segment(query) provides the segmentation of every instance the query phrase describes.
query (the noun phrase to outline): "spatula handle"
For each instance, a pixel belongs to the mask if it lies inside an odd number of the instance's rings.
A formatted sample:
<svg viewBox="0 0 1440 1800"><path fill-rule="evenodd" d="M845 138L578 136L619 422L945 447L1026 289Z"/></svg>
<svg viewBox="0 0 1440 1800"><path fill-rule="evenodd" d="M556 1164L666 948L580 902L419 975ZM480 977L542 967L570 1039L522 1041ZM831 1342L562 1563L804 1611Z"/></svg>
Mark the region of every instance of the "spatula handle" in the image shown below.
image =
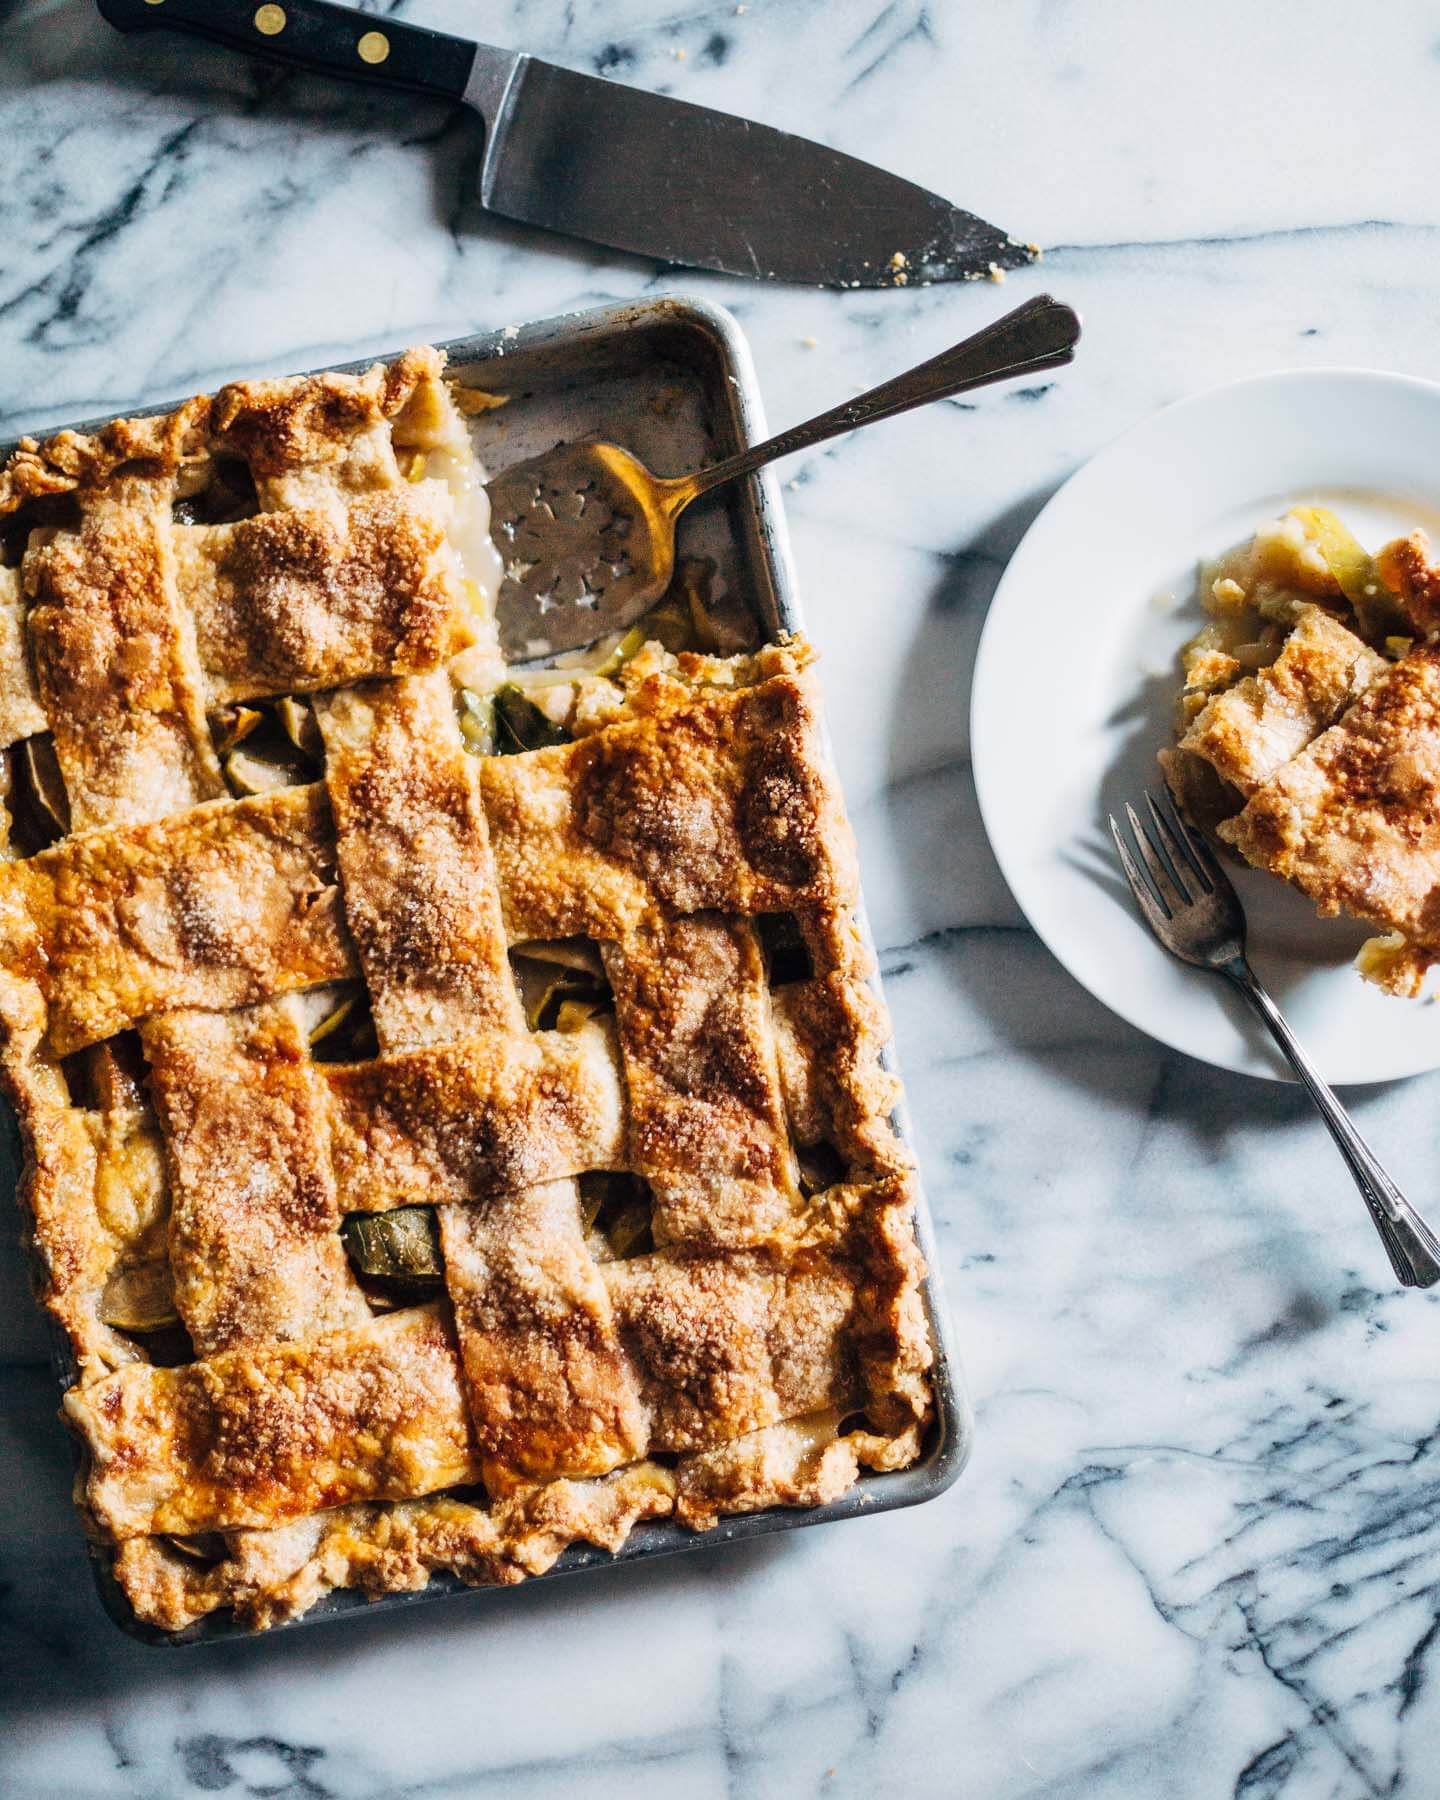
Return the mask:
<svg viewBox="0 0 1440 1800"><path fill-rule="evenodd" d="M938 356L790 430L684 480L691 486L687 500L787 455L930 402L1005 379L1045 371L1071 362L1082 327L1075 310L1045 294L1034 298Z"/></svg>
<svg viewBox="0 0 1440 1800"><path fill-rule="evenodd" d="M355 79L456 100L463 96L476 52L474 43L383 16L363 13L322 0L96 0L101 13L109 23L124 32L161 29L177 30L315 73Z"/></svg>

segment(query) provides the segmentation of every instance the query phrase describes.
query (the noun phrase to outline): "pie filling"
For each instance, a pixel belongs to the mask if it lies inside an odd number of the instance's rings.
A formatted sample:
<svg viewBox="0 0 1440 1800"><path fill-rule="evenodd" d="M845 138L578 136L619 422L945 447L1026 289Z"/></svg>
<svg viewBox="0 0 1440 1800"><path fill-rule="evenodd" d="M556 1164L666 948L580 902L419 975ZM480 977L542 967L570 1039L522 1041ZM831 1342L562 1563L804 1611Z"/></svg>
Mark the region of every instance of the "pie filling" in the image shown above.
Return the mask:
<svg viewBox="0 0 1440 1800"><path fill-rule="evenodd" d="M1177 745L1160 755L1167 782L1189 816L1227 848L1306 893L1323 917L1346 913L1381 929L1362 946L1356 964L1364 976L1395 996L1417 996L1440 953L1440 572L1423 531L1392 541L1371 556L1333 513L1317 506L1296 507L1202 573L1201 594L1211 619L1185 650Z"/></svg>
<svg viewBox="0 0 1440 1800"><path fill-rule="evenodd" d="M486 400L447 384L438 354L425 348L365 373L238 384L168 415L22 445L0 474L0 1068L26 1143L22 1192L46 1307L67 1333L79 1373L64 1409L86 1452L80 1505L139 1617L174 1631L223 1606L257 1629L298 1616L333 1588L416 1589L441 1569L474 1583L515 1583L581 1541L616 1550L638 1520L669 1517L702 1531L724 1513L819 1504L918 1455L932 1408L911 1164L891 1125L899 1087L880 1059L889 1034L855 922L854 847L821 742L811 652L801 640L746 646L712 622L705 567L690 564L642 627L541 671L505 667L492 623L499 571L462 407Z"/></svg>

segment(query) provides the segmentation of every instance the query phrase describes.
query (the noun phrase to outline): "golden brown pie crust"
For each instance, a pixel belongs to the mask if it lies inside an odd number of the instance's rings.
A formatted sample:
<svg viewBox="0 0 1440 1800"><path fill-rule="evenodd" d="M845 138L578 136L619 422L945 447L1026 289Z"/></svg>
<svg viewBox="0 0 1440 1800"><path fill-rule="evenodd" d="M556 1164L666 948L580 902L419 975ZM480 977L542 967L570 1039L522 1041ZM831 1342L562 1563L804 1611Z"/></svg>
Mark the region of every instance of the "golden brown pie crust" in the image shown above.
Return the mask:
<svg viewBox="0 0 1440 1800"><path fill-rule="evenodd" d="M367 372L238 384L162 416L22 445L0 475L0 515L17 514L23 557L0 573L0 748L51 735L72 818L54 846L0 863L0 1069L26 1141L23 1195L48 1309L66 1332L79 1370L64 1409L86 1452L81 1504L139 1618L174 1631L225 1605L256 1628L297 1616L332 1588L417 1589L442 1568L469 1582L512 1582L547 1568L577 1540L616 1550L637 1520L670 1516L705 1530L723 1513L831 1500L865 1468L894 1468L916 1458L932 1406L911 1169L889 1120L899 1092L879 1057L889 1032L856 930L854 848L821 743L810 651L798 640L735 658L648 655L624 670L586 735L548 749L476 758L463 745L446 664L481 631L451 538L452 500L420 453L465 438L433 350ZM244 798L229 796L208 720L220 707L278 694L314 694L323 777ZM528 1028L510 964L513 945L581 936L597 940L614 1009L571 1030ZM435 1209L444 1286L421 1301L377 1295L346 1257L342 1220L414 1204ZM379 1053L347 1064L312 1058L302 996L335 980L363 986ZM654 1211L645 1248L612 1256L586 1225L578 1180L602 1170L644 1178ZM814 965L803 979L773 986L755 919L794 914ZM176 508L243 464L257 510L208 525ZM117 1319L117 1293L172 1307L185 1336L179 1357ZM835 1172L818 1192L796 1157L819 1146Z"/></svg>
<svg viewBox="0 0 1440 1800"><path fill-rule="evenodd" d="M1240 664L1221 655L1220 691L1192 694L1197 710L1161 763L1170 788L1192 819L1252 865L1296 886L1324 917L1343 913L1377 926L1387 935L1364 944L1357 960L1362 973L1395 996L1416 997L1440 954L1440 652L1433 635L1440 624L1440 572L1423 531L1388 543L1371 558L1352 545L1365 570L1346 598L1337 579L1326 580L1318 547L1301 535L1321 516L1336 536L1348 536L1332 515L1296 509L1226 561L1247 578L1279 547L1282 591L1286 555L1311 585L1277 598L1287 631L1274 659L1251 675L1230 680ZM1210 589L1221 609L1248 596L1236 579L1220 579ZM1278 605L1274 582L1261 607Z"/></svg>

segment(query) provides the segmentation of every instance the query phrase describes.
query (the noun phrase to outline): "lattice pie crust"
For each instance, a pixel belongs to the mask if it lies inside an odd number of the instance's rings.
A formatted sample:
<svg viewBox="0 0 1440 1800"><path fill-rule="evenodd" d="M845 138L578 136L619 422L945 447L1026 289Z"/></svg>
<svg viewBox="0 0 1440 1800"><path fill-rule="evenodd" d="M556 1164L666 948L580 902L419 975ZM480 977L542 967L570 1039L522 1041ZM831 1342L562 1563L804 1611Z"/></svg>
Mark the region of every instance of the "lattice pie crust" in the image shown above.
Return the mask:
<svg viewBox="0 0 1440 1800"><path fill-rule="evenodd" d="M1345 913L1382 929L1362 946L1356 962L1363 976L1397 997L1418 997L1440 956L1440 572L1428 536L1417 530L1368 554L1334 513L1303 505L1272 522L1206 573L1202 596L1212 621L1186 651L1179 742L1160 757L1168 784L1193 818L1247 862L1294 885L1327 917Z"/></svg>
<svg viewBox="0 0 1440 1800"><path fill-rule="evenodd" d="M616 1549L637 1520L670 1516L703 1530L723 1512L818 1503L917 1456L931 1405L909 1162L890 1125L897 1085L878 1060L887 1033L854 922L852 842L819 740L809 650L798 640L728 657L647 649L586 687L559 742L515 754L471 755L455 707L506 679L465 547L483 536L483 492L438 354L423 348L367 373L239 384L162 416L23 445L0 475L0 730L14 829L0 875L0 1066L25 1139L23 1193L47 1309L66 1331L79 1372L64 1409L86 1452L81 1507L140 1618L175 1630L224 1605L258 1628L296 1616L332 1588L415 1589L444 1568L473 1583L520 1581L579 1539ZM306 696L319 736L309 777L236 797L222 741L274 696ZM558 1028L531 1029L511 965L513 946L582 938L598 947L601 1001ZM443 1269L427 1286L371 1280L347 1253L347 1229L401 1207L429 1209ZM625 1171L650 1208L649 1229L618 1250L582 1200L597 1171ZM316 995L370 1005L373 1054L326 1062L312 1042ZM781 972L761 948L767 914L798 921L806 966ZM23 827L27 781L58 819L43 847Z"/></svg>

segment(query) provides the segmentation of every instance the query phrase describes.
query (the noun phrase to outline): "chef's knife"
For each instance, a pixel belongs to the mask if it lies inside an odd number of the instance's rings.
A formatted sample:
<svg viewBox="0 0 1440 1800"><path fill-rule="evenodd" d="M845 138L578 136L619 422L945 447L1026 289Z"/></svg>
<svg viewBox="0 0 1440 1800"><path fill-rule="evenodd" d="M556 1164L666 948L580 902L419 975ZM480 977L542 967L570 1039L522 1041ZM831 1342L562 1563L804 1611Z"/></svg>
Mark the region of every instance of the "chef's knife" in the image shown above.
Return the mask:
<svg viewBox="0 0 1440 1800"><path fill-rule="evenodd" d="M478 196L492 212L668 262L767 279L863 288L976 278L1033 260L1035 249L915 184L814 142L740 118L382 16L312 0L97 0L102 15L121 31L174 28L309 70L466 102L486 126Z"/></svg>

